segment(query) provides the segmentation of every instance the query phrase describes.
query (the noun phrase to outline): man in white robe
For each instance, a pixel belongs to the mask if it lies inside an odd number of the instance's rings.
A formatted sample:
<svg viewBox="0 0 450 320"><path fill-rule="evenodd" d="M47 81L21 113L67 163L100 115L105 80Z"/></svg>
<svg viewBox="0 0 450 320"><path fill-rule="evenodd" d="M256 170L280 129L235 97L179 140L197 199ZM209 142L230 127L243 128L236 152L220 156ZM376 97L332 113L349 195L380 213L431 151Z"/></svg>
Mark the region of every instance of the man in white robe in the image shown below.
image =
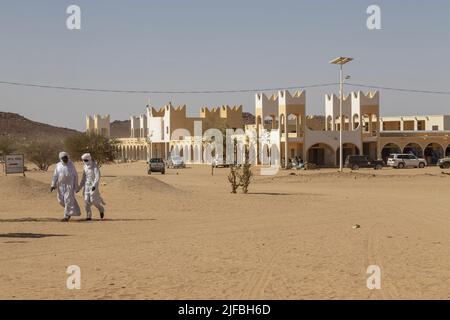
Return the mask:
<svg viewBox="0 0 450 320"><path fill-rule="evenodd" d="M64 209L64 217L62 221L68 221L73 216L81 216L81 211L76 198L75 194L78 188L78 176L75 167L66 152L62 152L58 155L61 161L57 164L53 175L51 187L51 192L57 189L57 199L59 203Z"/></svg>
<svg viewBox="0 0 450 320"><path fill-rule="evenodd" d="M83 187L83 192L85 204L85 208L87 216L87 220L92 220L92 212L91 207L94 206L99 210L100 214L100 218L103 219L104 217L105 208L102 206L105 204L100 194L99 186L100 182L100 171L95 161L94 161L89 153L82 156L84 166L82 179L78 191Z"/></svg>

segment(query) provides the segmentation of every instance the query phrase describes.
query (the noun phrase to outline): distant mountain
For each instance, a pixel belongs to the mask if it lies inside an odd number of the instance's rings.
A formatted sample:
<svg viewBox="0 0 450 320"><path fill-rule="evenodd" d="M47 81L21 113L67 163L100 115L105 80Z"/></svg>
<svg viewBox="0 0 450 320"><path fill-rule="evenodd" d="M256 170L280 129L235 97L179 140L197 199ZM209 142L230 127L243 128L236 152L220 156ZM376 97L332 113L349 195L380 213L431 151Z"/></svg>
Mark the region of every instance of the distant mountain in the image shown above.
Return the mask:
<svg viewBox="0 0 450 320"><path fill-rule="evenodd" d="M9 136L16 139L33 141L34 140L46 140L61 141L70 136L79 133L79 131L71 129L59 127L33 121L26 118L18 114L6 112L0 112L0 136ZM130 120L117 120L112 122L111 121L110 133L113 138L130 138ZM312 128L318 130L322 130L324 126L324 116L314 116L307 119L307 125ZM255 124L255 117L252 113L244 112L242 114L244 125Z"/></svg>
<svg viewBox="0 0 450 320"><path fill-rule="evenodd" d="M248 125L255 124L255 116L252 114L247 112L243 112L242 115L243 119L243 123L244 125Z"/></svg>
<svg viewBox="0 0 450 320"><path fill-rule="evenodd" d="M131 134L131 125L130 120L126 120L120 121L121 120L118 120L111 122L110 129L110 134L112 138L129 138Z"/></svg>
<svg viewBox="0 0 450 320"><path fill-rule="evenodd" d="M79 133L78 131L71 129L59 127L33 121L26 118L18 114L6 112L0 112L0 136L8 136L17 139L30 141L39 140L44 140L61 141L70 136Z"/></svg>
<svg viewBox="0 0 450 320"><path fill-rule="evenodd" d="M317 131L325 130L325 124L326 120L325 116L321 115L311 115L306 117L306 125L309 129L314 130L319 130Z"/></svg>

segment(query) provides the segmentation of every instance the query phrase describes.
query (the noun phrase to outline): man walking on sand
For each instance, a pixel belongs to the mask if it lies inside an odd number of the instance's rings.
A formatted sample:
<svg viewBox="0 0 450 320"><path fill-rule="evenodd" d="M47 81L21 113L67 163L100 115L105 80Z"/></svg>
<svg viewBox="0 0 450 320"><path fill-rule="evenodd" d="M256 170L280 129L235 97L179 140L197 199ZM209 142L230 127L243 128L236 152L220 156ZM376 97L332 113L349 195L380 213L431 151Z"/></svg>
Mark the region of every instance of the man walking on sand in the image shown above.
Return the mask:
<svg viewBox="0 0 450 320"><path fill-rule="evenodd" d="M100 179L100 171L95 161L94 161L89 153L87 153L82 156L84 166L82 179L79 187L77 191L78 191L82 188L84 188L83 192L85 204L85 208L87 216L86 220L92 220L92 213L91 206L93 205L99 210L100 214L100 218L103 219L105 210L103 206L105 204L103 200L100 195L99 185Z"/></svg>
<svg viewBox="0 0 450 320"><path fill-rule="evenodd" d="M78 188L78 176L75 167L66 152L61 152L59 155L60 162L56 166L53 176L51 186L51 192L57 189L57 199L59 203L64 209L64 217L62 221L66 222L69 221L72 216L81 216L81 211L76 199L75 194Z"/></svg>

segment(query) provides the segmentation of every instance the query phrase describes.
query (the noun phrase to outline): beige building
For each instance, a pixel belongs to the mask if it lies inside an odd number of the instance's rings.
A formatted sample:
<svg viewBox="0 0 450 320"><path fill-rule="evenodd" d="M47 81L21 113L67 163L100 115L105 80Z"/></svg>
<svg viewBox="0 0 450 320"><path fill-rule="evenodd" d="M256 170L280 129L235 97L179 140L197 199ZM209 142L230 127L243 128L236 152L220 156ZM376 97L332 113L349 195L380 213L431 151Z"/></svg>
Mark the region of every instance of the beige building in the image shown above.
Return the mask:
<svg viewBox="0 0 450 320"><path fill-rule="evenodd" d="M381 117L380 112L379 92L353 92L343 98L343 119L339 118L339 97L333 94L325 96L325 116L308 116L306 108L306 91L300 91L293 94L284 90L270 96L261 93L255 95L255 124L243 126L242 119L242 106L210 108L201 108L199 117L187 117L186 106L175 107L170 103L159 109L147 105L146 114L131 118L130 138L120 139L119 157L125 160L146 160L150 157L160 157L165 158L174 153L183 157L187 163L211 163L211 150L208 150L208 133L212 128L238 130L231 137L242 143L245 139L249 140L251 161L255 164L270 165L283 165L286 159L302 158L306 162L314 163L320 166L337 166L339 162L339 129L343 125L343 155L362 154L374 159L386 159L389 154L396 152L412 153L426 158L428 164L435 164L439 158L450 154L450 115ZM87 129L109 133L109 121L107 126L106 119L95 115L93 119L88 116ZM226 160L233 163L238 157L235 145L232 155L226 155Z"/></svg>
<svg viewBox="0 0 450 320"><path fill-rule="evenodd" d="M266 159L268 154L274 146L280 151L280 163L298 157L321 166L335 166L339 161L339 132L341 122L339 118L339 98L334 95L325 95L325 122L318 116L306 116L306 94L303 90L292 95L287 91L279 91L278 95L274 95L269 98L264 94L256 94L256 124L259 138L263 135L262 129L278 132L278 140L273 140L267 145L259 148L259 159ZM364 153L376 159L377 153L379 106L379 92L364 94L360 92L356 92L344 97L343 103L343 148L344 159L347 155Z"/></svg>
<svg viewBox="0 0 450 320"><path fill-rule="evenodd" d="M175 107L170 103L159 109L147 105L146 109L146 113L137 117L131 117L130 138L119 139L121 143L119 150L119 157L125 160L146 160L150 157L156 157L167 158L170 153L175 153L185 158L186 163L203 163L205 158L205 144L204 137L208 130L213 128L224 129L228 128L236 130L243 127L242 120L242 106L224 106L212 108L201 108L199 117L188 117L186 113L186 105Z"/></svg>
<svg viewBox="0 0 450 320"><path fill-rule="evenodd" d="M100 134L109 138L110 136L110 117L111 116L107 115L103 117L97 114L92 117L93 116L86 116L86 132L90 132L98 134Z"/></svg>
<svg viewBox="0 0 450 320"><path fill-rule="evenodd" d="M401 151L407 153L411 152L426 159L428 164L435 164L439 158L450 155L450 142L449 138L450 132L450 115L429 115L427 116L409 116L387 117L381 117L380 122L380 143L383 147L382 153L382 157L386 158L389 152L396 152Z"/></svg>

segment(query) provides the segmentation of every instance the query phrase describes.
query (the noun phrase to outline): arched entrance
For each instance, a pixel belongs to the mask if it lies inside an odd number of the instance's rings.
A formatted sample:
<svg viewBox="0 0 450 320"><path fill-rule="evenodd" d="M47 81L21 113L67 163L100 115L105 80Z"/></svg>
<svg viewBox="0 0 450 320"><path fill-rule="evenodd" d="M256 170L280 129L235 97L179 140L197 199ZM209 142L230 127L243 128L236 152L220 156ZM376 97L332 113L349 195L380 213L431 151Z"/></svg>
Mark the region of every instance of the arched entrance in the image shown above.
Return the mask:
<svg viewBox="0 0 450 320"><path fill-rule="evenodd" d="M345 161L346 157L350 155L359 155L360 153L360 152L359 148L355 145L351 143L344 143L343 146L343 160ZM336 165L339 165L340 161L340 149L339 147L336 151Z"/></svg>
<svg viewBox="0 0 450 320"><path fill-rule="evenodd" d="M447 147L445 151L445 155L446 157L450 157L450 145L448 146Z"/></svg>
<svg viewBox="0 0 450 320"><path fill-rule="evenodd" d="M387 143L382 149L382 153L381 151L383 161L386 162L390 154L396 153L400 153L402 152L400 147L397 144L393 143Z"/></svg>
<svg viewBox="0 0 450 320"><path fill-rule="evenodd" d="M443 147L440 144L436 143L431 143L426 146L424 150L424 154L425 160L426 160L428 165L433 165L437 164L438 160L443 157L444 153Z"/></svg>
<svg viewBox="0 0 450 320"><path fill-rule="evenodd" d="M273 129L277 126L275 119L275 117L271 116L266 116L264 119L264 128L268 130Z"/></svg>
<svg viewBox="0 0 450 320"><path fill-rule="evenodd" d="M184 155L184 150L183 146L180 146L179 149L179 154L177 154L181 157L185 156Z"/></svg>
<svg viewBox="0 0 450 320"><path fill-rule="evenodd" d="M333 123L333 118L330 116L328 116L326 120L326 129L327 131L331 131L334 130Z"/></svg>
<svg viewBox="0 0 450 320"><path fill-rule="evenodd" d="M418 157L423 157L423 152L422 148L419 144L415 143L409 143L404 147L403 152L408 154L411 153Z"/></svg>
<svg viewBox="0 0 450 320"><path fill-rule="evenodd" d="M260 156L260 163L263 165L269 165L270 163L270 148L268 144L264 144L262 147L261 153Z"/></svg>
<svg viewBox="0 0 450 320"><path fill-rule="evenodd" d="M298 137L300 130L302 123L302 118L300 114L290 113L289 113L287 118L288 120L287 124L288 128L288 133L296 133Z"/></svg>
<svg viewBox="0 0 450 320"><path fill-rule="evenodd" d="M274 166L279 165L280 165L280 159L281 161L279 149L277 145L276 144L272 144L270 148L270 165Z"/></svg>
<svg viewBox="0 0 450 320"><path fill-rule="evenodd" d="M335 153L333 149L328 145L323 143L319 143L314 145L309 148L307 154L308 158L307 161L311 163L313 163L319 166L334 166L335 164Z"/></svg>

